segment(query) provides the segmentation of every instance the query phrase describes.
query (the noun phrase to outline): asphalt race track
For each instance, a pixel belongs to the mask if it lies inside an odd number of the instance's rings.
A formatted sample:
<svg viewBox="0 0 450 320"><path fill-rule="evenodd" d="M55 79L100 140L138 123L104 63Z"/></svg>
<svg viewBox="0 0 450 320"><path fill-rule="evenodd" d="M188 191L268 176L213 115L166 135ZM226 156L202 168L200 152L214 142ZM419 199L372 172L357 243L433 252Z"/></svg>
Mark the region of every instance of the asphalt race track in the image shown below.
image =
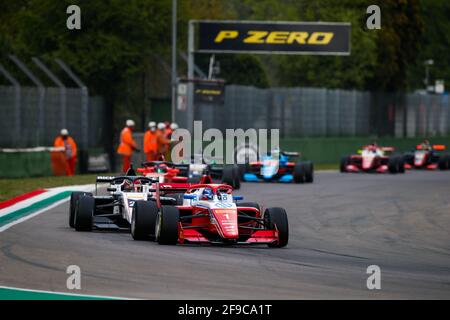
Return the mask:
<svg viewBox="0 0 450 320"><path fill-rule="evenodd" d="M130 234L104 233L80 233L68 228L68 202L0 233L0 285L24 288L66 292L67 265L79 265L82 273L82 288L75 293L151 299L408 299L450 299L450 172L408 172L404 175L346 174L325 172L316 174L316 182L311 185L291 185L245 183L238 194L244 195L246 201L258 201L264 206L283 206L288 211L290 226L290 243L285 249L270 249L265 246L239 247L199 246L162 246L155 243L133 241ZM368 265L378 265L381 269L381 290L368 290L366 285Z"/></svg>

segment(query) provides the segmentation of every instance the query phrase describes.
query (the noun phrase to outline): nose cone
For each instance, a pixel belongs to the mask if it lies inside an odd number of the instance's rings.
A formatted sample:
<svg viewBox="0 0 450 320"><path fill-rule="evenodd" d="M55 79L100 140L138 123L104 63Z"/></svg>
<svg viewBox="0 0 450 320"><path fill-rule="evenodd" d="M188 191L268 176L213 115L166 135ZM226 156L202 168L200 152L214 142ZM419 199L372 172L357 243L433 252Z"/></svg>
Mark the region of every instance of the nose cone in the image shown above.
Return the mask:
<svg viewBox="0 0 450 320"><path fill-rule="evenodd" d="M237 209L216 209L213 211L217 223L217 227L222 234L224 238L229 239L237 239L239 234L238 232L237 215Z"/></svg>
<svg viewBox="0 0 450 320"><path fill-rule="evenodd" d="M362 160L362 168L366 170L371 168L372 166L372 162L373 164L374 157L363 157Z"/></svg>
<svg viewBox="0 0 450 320"><path fill-rule="evenodd" d="M417 153L415 156L415 160L414 162L416 166L419 166L423 164L425 156L422 154L421 153Z"/></svg>

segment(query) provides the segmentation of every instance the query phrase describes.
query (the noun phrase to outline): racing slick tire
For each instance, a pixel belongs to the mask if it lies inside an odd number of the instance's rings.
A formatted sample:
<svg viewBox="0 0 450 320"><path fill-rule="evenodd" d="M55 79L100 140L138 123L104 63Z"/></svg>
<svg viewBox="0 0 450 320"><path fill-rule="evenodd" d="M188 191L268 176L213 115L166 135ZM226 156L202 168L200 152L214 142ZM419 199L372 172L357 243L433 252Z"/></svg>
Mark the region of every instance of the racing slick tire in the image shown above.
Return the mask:
<svg viewBox="0 0 450 320"><path fill-rule="evenodd" d="M303 163L297 163L294 168L293 173L293 178L295 183L304 183L305 181L305 172Z"/></svg>
<svg viewBox="0 0 450 320"><path fill-rule="evenodd" d="M155 234L156 240L159 244L164 245L176 245L178 241L179 211L177 207L171 206L162 206L157 218L155 230Z"/></svg>
<svg viewBox="0 0 450 320"><path fill-rule="evenodd" d="M310 161L305 161L304 163L303 161L304 172L305 182L308 183L313 183L314 179L314 167L312 162Z"/></svg>
<svg viewBox="0 0 450 320"><path fill-rule="evenodd" d="M438 164L439 169L442 170L446 170L450 169L450 155L446 154L443 154L443 155L439 157Z"/></svg>
<svg viewBox="0 0 450 320"><path fill-rule="evenodd" d="M351 157L347 156L342 156L340 162L340 171L341 173L345 173L349 172L347 171L347 167L349 163L349 158Z"/></svg>
<svg viewBox="0 0 450 320"><path fill-rule="evenodd" d="M83 195L87 195L92 196L92 193L82 192L76 191L71 193L70 200L69 219L69 226L72 228L76 227L75 226L75 213L77 204L79 197Z"/></svg>
<svg viewBox="0 0 450 320"><path fill-rule="evenodd" d="M244 174L248 171L249 164L238 164L239 172L240 179L243 179L244 178Z"/></svg>
<svg viewBox="0 0 450 320"><path fill-rule="evenodd" d="M131 234L134 240L154 240L154 233L158 211L158 207L154 201L136 201L135 203L131 221Z"/></svg>
<svg viewBox="0 0 450 320"><path fill-rule="evenodd" d="M234 180L234 184L233 188L236 190L239 190L241 186L241 174L240 169L238 165L234 165L233 168L234 172L233 173Z"/></svg>
<svg viewBox="0 0 450 320"><path fill-rule="evenodd" d="M264 219L266 228L270 230L275 230L275 225L278 230L279 234L279 241L275 243L268 244L269 247L278 248L284 247L288 244L289 236L289 228L287 214L284 208L272 207L274 208L267 208L264 213Z"/></svg>
<svg viewBox="0 0 450 320"><path fill-rule="evenodd" d="M388 159L388 169L391 174L395 174L399 172L399 158L395 156L393 156Z"/></svg>
<svg viewBox="0 0 450 320"><path fill-rule="evenodd" d="M239 189L240 187L240 179L239 168L236 166L226 166L223 168L222 177L222 183L227 184L233 187L233 189Z"/></svg>
<svg viewBox="0 0 450 320"><path fill-rule="evenodd" d="M403 173L404 175L405 171L405 161L403 157L399 155L398 158L398 173Z"/></svg>
<svg viewBox="0 0 450 320"><path fill-rule="evenodd" d="M76 231L92 231L92 227L93 217L95 209L95 199L90 195L81 195L78 200L77 205L75 212L75 217L74 226Z"/></svg>

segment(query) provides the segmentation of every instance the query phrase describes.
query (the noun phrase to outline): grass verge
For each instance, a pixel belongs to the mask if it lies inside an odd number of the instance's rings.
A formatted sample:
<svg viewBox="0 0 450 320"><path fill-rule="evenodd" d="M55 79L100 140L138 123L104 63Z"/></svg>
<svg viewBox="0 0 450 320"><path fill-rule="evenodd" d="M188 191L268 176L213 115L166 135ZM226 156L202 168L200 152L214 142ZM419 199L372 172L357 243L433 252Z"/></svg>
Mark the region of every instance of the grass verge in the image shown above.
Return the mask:
<svg viewBox="0 0 450 320"><path fill-rule="evenodd" d="M337 164L314 164L314 170L318 171L321 170L339 170L339 165Z"/></svg>
<svg viewBox="0 0 450 320"><path fill-rule="evenodd" d="M12 179L0 179L0 201L4 201L10 199L14 197L37 189L42 189L62 186L90 184L95 183L95 179L97 175L90 175L78 175L71 177L61 176L63 177L57 177L53 176L49 177L24 178Z"/></svg>

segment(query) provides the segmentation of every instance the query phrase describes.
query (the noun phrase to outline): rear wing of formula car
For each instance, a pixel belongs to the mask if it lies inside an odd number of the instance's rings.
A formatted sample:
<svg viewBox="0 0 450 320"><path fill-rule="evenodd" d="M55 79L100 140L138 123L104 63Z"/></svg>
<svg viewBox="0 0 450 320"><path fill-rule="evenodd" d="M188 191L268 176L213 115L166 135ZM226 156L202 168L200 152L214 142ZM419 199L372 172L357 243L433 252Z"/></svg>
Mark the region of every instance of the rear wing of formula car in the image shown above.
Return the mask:
<svg viewBox="0 0 450 320"><path fill-rule="evenodd" d="M381 147L381 150L384 152L394 152L395 150L395 148L393 147Z"/></svg>
<svg viewBox="0 0 450 320"><path fill-rule="evenodd" d="M443 151L446 150L446 146L444 145L434 145L432 146L433 150L439 151Z"/></svg>
<svg viewBox="0 0 450 320"><path fill-rule="evenodd" d="M292 152L284 151L280 153L288 157L292 158L296 157L300 157L301 154L298 152Z"/></svg>
<svg viewBox="0 0 450 320"><path fill-rule="evenodd" d="M431 148L436 151L442 151L446 150L446 146L444 145L432 145L432 147ZM422 144L418 144L417 146L416 144L416 150L423 150L423 146Z"/></svg>
<svg viewBox="0 0 450 320"><path fill-rule="evenodd" d="M115 177L113 176L97 176L96 179L96 183L109 183L113 180L114 180Z"/></svg>

